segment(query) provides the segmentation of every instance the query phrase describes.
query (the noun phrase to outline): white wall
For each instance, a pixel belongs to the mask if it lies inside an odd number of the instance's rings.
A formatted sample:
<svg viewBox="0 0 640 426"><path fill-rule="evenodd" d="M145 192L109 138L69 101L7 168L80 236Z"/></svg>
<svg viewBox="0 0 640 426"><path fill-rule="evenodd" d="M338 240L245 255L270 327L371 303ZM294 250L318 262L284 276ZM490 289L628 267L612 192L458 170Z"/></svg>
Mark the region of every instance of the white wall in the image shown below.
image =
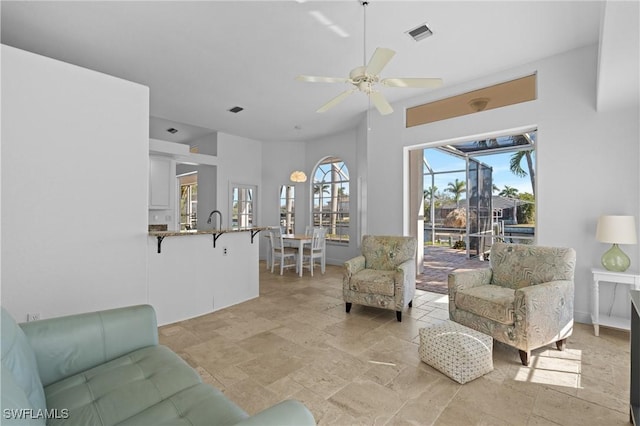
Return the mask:
<svg viewBox="0 0 640 426"><path fill-rule="evenodd" d="M349 172L350 216L349 236L350 240L348 244L326 242L326 263L342 265L344 261L360 254L358 235L358 187L359 166L358 155L358 140L359 132L357 127L337 134L307 142L306 153L306 164L309 171L309 178L305 185L306 204L304 204L305 210L305 225L309 224L311 219L312 192L313 178L310 174L314 171L319 162L327 157L339 157L344 161Z"/></svg>
<svg viewBox="0 0 640 426"><path fill-rule="evenodd" d="M147 236L149 89L143 86L2 45L2 303L18 321L25 321L27 313L41 313L41 318L147 302Z"/></svg>
<svg viewBox="0 0 640 426"><path fill-rule="evenodd" d="M352 194L357 206L351 213L360 223L352 228L355 233L401 234L409 232L405 221L408 201L404 192L407 187L407 149L445 141L453 141L509 129L538 128L537 177L538 209L538 244L570 246L577 250L578 260L576 275L576 320L589 323L591 267L599 265L599 258L607 246L595 241L595 223L600 214L633 214L640 220L640 199L638 106L618 108L609 113L597 113L595 109L597 56L597 46L589 46L455 86L445 86L441 89L405 102L394 104L395 114L381 116L374 110L371 114L371 128L367 131L364 118L354 132L349 131L320 140L308 140L301 149L296 143L265 144L263 183L265 189L275 192L286 181L289 171L300 168L298 161L300 150L305 154L306 173L310 174L316 162L325 154L340 156L347 160L352 179ZM462 93L527 75L538 73L538 100L407 129L403 112L405 108ZM296 224L301 225L300 215L307 223L310 212L310 184L306 183L303 195L296 186ZM333 251L330 261L338 265L358 251L356 243L343 252ZM625 251L632 257L632 269L640 270L640 255L637 246L626 246ZM618 296L613 312L624 315L628 308L625 298ZM611 288L604 288L602 302L607 305L612 295ZM277 221L277 196L273 196L273 208L272 221Z"/></svg>
<svg viewBox="0 0 640 426"><path fill-rule="evenodd" d="M261 190L262 162L262 152L263 146L261 142L246 138L219 132L218 137L218 157L217 208L222 212L225 229L231 226L230 185L233 183L251 185L257 185L259 194ZM260 198L257 193L257 200L254 201L257 215L255 227L262 224Z"/></svg>
<svg viewBox="0 0 640 426"><path fill-rule="evenodd" d="M159 325L171 323L212 312L259 296L258 253L257 235L252 245L250 231L224 233L218 237L214 248L212 235L194 235L165 237L161 245L161 253L157 253L157 238L148 236L149 282L149 302L155 308ZM223 255L226 247L228 255Z"/></svg>
<svg viewBox="0 0 640 426"><path fill-rule="evenodd" d="M362 160L366 160L366 152L361 152L364 147L364 130L359 127L325 137L304 142L270 142L264 144L263 159L264 169L262 177L264 214L263 219L264 225L274 225L279 223L279 192L282 185L291 184L289 177L293 170L302 170L308 175L308 182L295 184L295 227L297 233L302 233L307 225L311 223L311 199L313 180L313 172L320 161L331 156L340 157L346 164L350 177L350 241L348 245L327 243L327 263L340 265L346 260L359 254L360 230L359 226L360 216L358 210L359 191L358 187L359 177L359 169L362 165ZM261 245L261 258L265 259L267 246L264 240Z"/></svg>
<svg viewBox="0 0 640 426"><path fill-rule="evenodd" d="M201 230L217 228L225 228L225 223L219 223L219 218L213 216L211 223L207 223L209 216L213 210L219 209L220 203L218 199L218 177L217 166L205 165L198 165L193 167L198 171L197 201L197 229Z"/></svg>
<svg viewBox="0 0 640 426"><path fill-rule="evenodd" d="M401 112L384 117L374 114L368 144L369 162L368 228L375 233L403 233L405 195L401 190L407 172L403 168L402 148L419 146L507 129L514 129L535 125L538 129L537 166L537 244L542 245L570 246L577 250L577 258L575 304L576 320L589 323L591 273L590 268L599 264L599 259L606 246L595 241L595 224L600 214L630 214L639 218L640 195L638 106L598 114L595 108L597 47L589 46L458 86L435 91L430 96L393 106L396 110L509 80L538 71L538 100L406 129ZM632 269L640 269L639 246L626 246L625 250L632 259ZM619 309L629 310L626 304Z"/></svg>
<svg viewBox="0 0 640 426"><path fill-rule="evenodd" d="M291 183L290 178L291 171L300 170L305 172L309 178L311 170L305 163L306 144L299 142L271 142L263 144L262 157L263 166L261 180L261 226L278 226L280 217L280 189L282 185L295 185L295 233L303 233L308 221L306 204L308 204L308 188L307 183ZM260 240L260 259L266 259L268 246L266 239L263 234Z"/></svg>

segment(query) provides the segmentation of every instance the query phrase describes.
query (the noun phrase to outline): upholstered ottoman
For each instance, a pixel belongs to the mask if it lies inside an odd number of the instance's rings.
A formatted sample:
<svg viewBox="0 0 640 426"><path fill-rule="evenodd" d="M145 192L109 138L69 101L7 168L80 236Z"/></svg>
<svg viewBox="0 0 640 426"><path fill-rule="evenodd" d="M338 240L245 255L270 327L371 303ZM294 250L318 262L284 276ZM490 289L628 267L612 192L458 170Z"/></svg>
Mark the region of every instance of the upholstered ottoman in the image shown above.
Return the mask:
<svg viewBox="0 0 640 426"><path fill-rule="evenodd" d="M452 321L447 320L440 324L430 327L419 329L420 340L419 353L421 360L461 384L471 381L493 370L493 362L492 355L493 341L492 337Z"/></svg>

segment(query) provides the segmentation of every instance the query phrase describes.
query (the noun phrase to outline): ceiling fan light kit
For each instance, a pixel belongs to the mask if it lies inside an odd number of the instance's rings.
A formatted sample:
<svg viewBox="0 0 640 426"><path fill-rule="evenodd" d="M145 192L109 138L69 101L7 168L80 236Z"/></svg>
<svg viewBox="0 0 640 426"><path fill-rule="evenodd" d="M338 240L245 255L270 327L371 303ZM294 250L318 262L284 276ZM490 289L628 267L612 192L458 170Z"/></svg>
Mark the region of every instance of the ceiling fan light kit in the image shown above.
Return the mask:
<svg viewBox="0 0 640 426"><path fill-rule="evenodd" d="M382 93L375 89L377 85L402 88L435 88L442 85L442 78L380 78L379 74L397 52L389 48L377 47L367 65L355 67L346 78L301 75L295 78L299 81L315 83L319 82L332 83L349 83L354 86L335 97L319 108L317 112L322 113L336 106L353 93L359 91L367 95L381 115L386 115L392 113L393 109ZM366 58L366 6L370 3L367 1L361 1L364 11L364 38L365 42L364 53ZM425 24L413 30L418 31L418 35L429 32L424 38L432 33ZM427 31L419 29L424 26Z"/></svg>

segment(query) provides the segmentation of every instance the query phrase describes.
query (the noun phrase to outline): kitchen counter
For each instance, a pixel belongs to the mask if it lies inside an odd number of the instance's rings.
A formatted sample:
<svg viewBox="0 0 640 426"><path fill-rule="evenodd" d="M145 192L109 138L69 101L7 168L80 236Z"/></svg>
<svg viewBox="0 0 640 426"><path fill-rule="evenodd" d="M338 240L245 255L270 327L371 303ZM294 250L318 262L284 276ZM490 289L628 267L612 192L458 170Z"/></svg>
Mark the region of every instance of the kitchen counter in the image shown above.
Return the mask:
<svg viewBox="0 0 640 426"><path fill-rule="evenodd" d="M157 239L157 253L161 253L161 245L165 237L185 236L204 235L213 235L213 246L215 249L217 240L221 235L226 233L251 232L251 243L253 243L254 238L260 231L270 229L270 227L252 227L250 228L236 228L218 229L187 231L149 231L148 236L155 236Z"/></svg>
<svg viewBox="0 0 640 426"><path fill-rule="evenodd" d="M155 307L159 325L173 323L202 315L259 297L259 238L250 238L268 227L253 227L245 229L202 230L194 232L149 231L147 236L148 282L148 302ZM158 253L162 239L162 253Z"/></svg>
<svg viewBox="0 0 640 426"><path fill-rule="evenodd" d="M147 233L151 236L161 237L174 236L185 236L213 234L219 234L235 232L244 232L251 231L252 233L256 233L264 230L271 229L268 227L253 227L249 228L232 228L213 230L215 229L205 230L183 231L150 231Z"/></svg>

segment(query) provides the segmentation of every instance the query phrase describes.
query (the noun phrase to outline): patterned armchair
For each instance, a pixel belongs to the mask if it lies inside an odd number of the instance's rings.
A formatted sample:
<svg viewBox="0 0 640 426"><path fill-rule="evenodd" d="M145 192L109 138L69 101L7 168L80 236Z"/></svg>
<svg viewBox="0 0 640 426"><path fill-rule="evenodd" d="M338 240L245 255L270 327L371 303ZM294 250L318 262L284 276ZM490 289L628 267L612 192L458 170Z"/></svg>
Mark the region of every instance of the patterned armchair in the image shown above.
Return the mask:
<svg viewBox="0 0 640 426"><path fill-rule="evenodd" d="M531 350L556 342L558 350L563 350L565 341L572 333L573 323L575 251L570 248L557 248L495 242L492 247L490 256L491 268L453 272L448 277L449 301L449 315L452 320L488 335L501 342L519 349L522 365L529 365Z"/></svg>
<svg viewBox="0 0 640 426"><path fill-rule="evenodd" d="M352 303L386 309L395 310L398 322L402 321L402 312L405 306L411 307L413 298L415 294L416 258L417 241L414 237L392 236L378 236L364 235L362 241L362 255L345 262L345 268L343 278L343 297L346 304L346 313L350 312Z"/></svg>

